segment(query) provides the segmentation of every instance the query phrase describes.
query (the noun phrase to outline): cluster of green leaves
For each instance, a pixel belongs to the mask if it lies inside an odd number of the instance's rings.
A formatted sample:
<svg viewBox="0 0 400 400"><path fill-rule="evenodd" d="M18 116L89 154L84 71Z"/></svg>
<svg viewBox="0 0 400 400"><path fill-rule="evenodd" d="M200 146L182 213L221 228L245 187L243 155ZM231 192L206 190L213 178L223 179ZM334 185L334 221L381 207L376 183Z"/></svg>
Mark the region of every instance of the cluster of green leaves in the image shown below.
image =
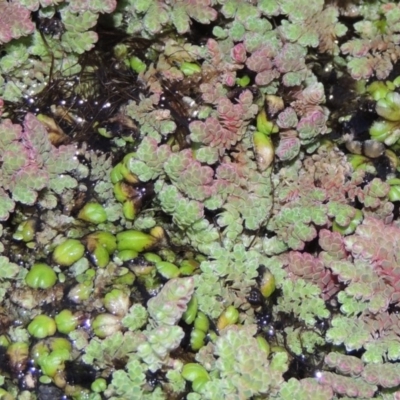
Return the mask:
<svg viewBox="0 0 400 400"><path fill-rule="evenodd" d="M0 94L3 99L15 102L19 101L23 96L32 96L43 90L50 75L50 71L59 73L65 76L70 76L79 72L81 68L78 61L78 56L92 49L99 38L97 33L92 29L97 23L99 13L109 13L113 11L117 3L113 0L102 2L91 0L83 2L66 2L54 1L41 2L34 0L32 1L21 1L19 6L9 5L5 6L8 10L4 9L1 15L7 15L11 24L14 18L18 24L18 31L7 23L2 25L2 29L7 27L15 32L10 36L16 38L22 35L32 34L30 36L12 40L3 47L5 54L0 63ZM53 31L47 32L45 41L41 35L40 31L33 29L34 25L30 19L30 11L37 11L39 17L44 19L59 18L55 15L57 11L62 19L57 23L64 28L53 36Z"/></svg>
<svg viewBox="0 0 400 400"><path fill-rule="evenodd" d="M137 103L134 101L130 102L126 109L126 113L140 125L140 131L141 137L150 137L156 139L158 143L165 137L175 131L176 125L172 118L169 110L156 109L156 105L160 102L160 94L156 94L143 99ZM145 153L146 149L141 150Z"/></svg>
<svg viewBox="0 0 400 400"><path fill-rule="evenodd" d="M3 300L7 292L11 289L12 285L12 280L17 277L18 273L20 269L17 264L11 262L8 258L4 256L0 256L0 301L4 301Z"/></svg>
<svg viewBox="0 0 400 400"><path fill-rule="evenodd" d="M317 231L315 225L320 226L325 225L328 220L326 210L324 204L326 197L325 191L320 188L316 188L313 183L309 181L300 181L296 184L285 187L280 187L276 193L278 202L282 204L286 201L286 206L283 206L277 215L271 217L268 223L268 228L276 234L289 248L301 250L304 246L304 243L313 240L317 235Z"/></svg>
<svg viewBox="0 0 400 400"><path fill-rule="evenodd" d="M160 182L156 187L156 191L160 185L161 189L159 193L159 197L162 209L173 217L173 221L181 228L186 228L190 227L195 228L197 222L201 221L204 216L204 207L200 202L189 199L180 193L178 189L175 186Z"/></svg>
<svg viewBox="0 0 400 400"><path fill-rule="evenodd" d="M152 227L160 215L171 243L207 254L193 277L170 279L144 307L137 302L116 316L109 315L119 330L107 337L89 339L80 327L69 334L75 349L83 351L82 360L102 371L114 371L104 397L113 399L122 398L161 399L186 390L182 362L170 355L179 348L185 335L179 322L194 295L199 309L215 322L227 308L235 310L235 321L217 333L209 331L210 342L195 355L205 379L198 386L193 379L189 399L249 398L268 395L280 398L330 398L334 395L368 397L374 395L377 385L392 389L400 384L397 364L389 363L399 360L399 318L386 312L398 299L398 227L371 218L361 219L369 215L391 218L390 187L377 178L361 189L362 175L356 173L350 180L343 159L328 143L313 158L300 151L301 144L311 153L319 144L320 135L326 132L327 111L323 108L324 90L305 62L310 46L333 54L338 51L335 39L346 32L338 20L338 10L320 0L300 6L296 0L262 0L258 2L191 0L165 2L128 0L120 3L113 16L115 24L151 40L164 29L172 27L179 33L187 33L192 19L206 25L223 15L225 23L213 29L216 40L210 38L204 49L164 37L163 55L151 48L136 71L147 89L123 110L138 125L140 140L126 165L142 182L153 182L155 193L148 216L140 216L132 223L141 227ZM122 211L111 198L113 186L108 180L112 159L94 154L85 156L91 168L79 165L71 147L52 148L45 131L32 116L27 116L24 131L7 120L0 125L0 154L2 159L0 220L7 220L16 202L33 206L40 191L42 204L58 204L51 196L78 185L67 173L78 167L78 177L95 182L94 191L106 214L111 232L121 228L111 223L118 221ZM0 94L6 100L15 100L28 90L40 90L49 74L50 59L55 70L71 75L79 71L78 55L90 50L98 39L94 29L100 12L111 13L116 5L114 0L71 1L57 6L65 31L44 41L38 31L25 40L19 39L4 47L5 54L0 63ZM258 109L263 105L250 90L234 91L236 72L245 67L255 72L255 83L262 94L276 92L279 85L300 87L290 108L282 102L277 125L283 130L296 127L293 151L279 150L286 167L274 172L258 167L252 125ZM288 314L297 325L286 325L275 337L278 346L270 352L264 337L255 337L254 310L249 304L250 291L260 285L260 264L268 267L280 293L271 310L272 318ZM326 364L337 372L324 372L320 381L308 379L283 381L291 356L318 353L326 341L347 351L363 350L362 361L332 353ZM90 268L88 258L74 264L59 279L77 279L72 294L100 292L114 284L113 275L123 262L121 253L101 269ZM186 90L178 96L195 94L205 102L180 117L197 119L181 129L169 103L171 93L163 97L175 81L201 86L196 90ZM340 305L324 337L314 325L331 316L325 303L335 274L344 288L337 296ZM0 299L4 298L13 281L26 272L2 256L0 260ZM265 258L264 254L282 254L288 249L301 250L319 235L322 253ZM380 116L397 114L397 99L388 98L376 108ZM57 212L45 214L55 231L72 222ZM42 297L17 299L18 290L10 296L22 307L38 308ZM166 380L154 389L147 382L148 371L154 373L166 370ZM40 17L52 17L56 10L52 1L41 1ZM91 303L69 293L89 313L98 309ZM399 9L389 2L387 20L396 21ZM390 236L386 243L378 248L376 238L378 234ZM34 0L20 2L33 11L40 3ZM257 230L266 226L268 236L261 242ZM67 233L79 238L83 231L75 227ZM128 283L135 279L133 272L124 267ZM356 198L365 207L362 214L353 205ZM167 249L160 249L167 259L176 257ZM152 268L150 280L156 281L157 268ZM198 77L191 81L185 78L188 71ZM126 285L122 271L117 285ZM385 33L397 28L379 27ZM387 110L396 102L395 110ZM274 30L272 20L279 25Z"/></svg>
<svg viewBox="0 0 400 400"><path fill-rule="evenodd" d="M201 263L200 267L202 274L195 276L196 294L199 305L199 309L212 318L219 317L225 306L220 302L220 298L228 298L232 296L231 301L239 303L245 298L251 287L255 285L255 279L259 274L258 270L259 266L262 262L262 257L257 251L253 250L247 251L243 244L237 244L231 249L226 249L215 243L211 248L209 259Z"/></svg>
<svg viewBox="0 0 400 400"><path fill-rule="evenodd" d="M88 178L91 182L95 182L94 189L97 199L102 202L107 217L107 221L112 222L119 220L123 216L122 207L116 200L113 194L113 185L110 179L110 175L112 168L112 157L106 154L99 154L93 151L91 152L85 152L84 156L85 156L87 163L91 166L89 168L81 164L78 169L79 178ZM110 231L115 228L110 227Z"/></svg>
<svg viewBox="0 0 400 400"><path fill-rule="evenodd" d="M195 200L203 201L211 196L215 190L213 187L213 180L214 172L212 168L208 166L202 166L201 163L193 158L192 151L189 149L171 155L164 164L164 169L172 184L189 197Z"/></svg>
<svg viewBox="0 0 400 400"><path fill-rule="evenodd" d="M255 5L250 3L234 2L220 2L222 6L220 11L223 16L228 19L232 19L231 23L224 26L218 26L214 27L213 32L214 36L221 40L232 40L236 42L243 42L247 51L251 53L262 46L267 42L272 43L273 47L277 49L280 44L278 37L277 32L272 30L273 26L267 18L260 18L262 13L273 15L275 11L269 9L270 5L265 1Z"/></svg>
<svg viewBox="0 0 400 400"><path fill-rule="evenodd" d="M193 246L199 248L199 242L202 251L207 251L204 246L218 238L216 233L204 219L207 210L223 209L216 220L219 227L224 229L223 235L233 244L244 228L254 230L258 229L266 218L272 206L271 185L269 177L270 171L259 172L254 161L248 158L248 165L241 166L236 163L226 161L220 164L215 171L210 167L199 162L191 150L183 150L174 154L167 144L158 145L155 138L145 137L140 144L136 153L130 160L129 167L141 180L146 181L158 178L154 188L157 194L155 202L159 204L164 212L172 216L175 224L183 230ZM241 145L247 148L252 146L247 136Z"/></svg>
<svg viewBox="0 0 400 400"><path fill-rule="evenodd" d="M128 331L123 334L119 332L104 339L92 338L89 343L82 342L81 345L84 349L85 354L82 356L82 360L87 364L94 365L102 369L112 366L114 361L124 358L131 355L136 351L139 344L144 342L144 336L133 333ZM71 332L70 337L75 340L80 337L77 332ZM78 348L80 347L80 343L78 341Z"/></svg>
<svg viewBox="0 0 400 400"><path fill-rule="evenodd" d="M399 5L393 2L388 2L384 4L377 2L375 6L369 7L361 8L360 13L363 19L354 24L355 31L355 35L340 47L342 55L346 55L346 65L353 78L358 79L369 79L374 73L378 79L385 79L390 73L398 57L392 58L389 51L376 51L385 47L389 48L392 40L397 36L399 31L400 11Z"/></svg>
<svg viewBox="0 0 400 400"><path fill-rule="evenodd" d="M150 299L147 305L150 317L159 325L175 325L180 319L193 293L194 287L194 279L191 277L187 278L173 279L168 281L157 296Z"/></svg>
<svg viewBox="0 0 400 400"><path fill-rule="evenodd" d="M222 397L234 396L232 398L250 398L257 395L274 394L276 395L283 380L282 374L288 369L288 355L284 352L275 352L269 360L267 351L261 347L255 336L257 328L254 324L240 327L234 326L225 329L217 339L214 344L210 344L208 348L200 351L196 358L200 363L204 352L211 352L213 360L208 359L208 365L213 365L212 377L199 391L200 397L191 393L189 399L200 399L215 400Z"/></svg>
<svg viewBox="0 0 400 400"><path fill-rule="evenodd" d="M148 312L146 308L140 304L136 303L130 308L128 313L122 320L122 325L132 331L136 331L142 327L147 323L148 319Z"/></svg>
<svg viewBox="0 0 400 400"><path fill-rule="evenodd" d="M307 354L311 355L315 354L318 350L318 346L322 346L325 345L325 338L318 332L311 329L308 330L303 327L296 328L289 326L284 329L285 335L285 339L287 343L288 349L296 355L301 357Z"/></svg>
<svg viewBox="0 0 400 400"><path fill-rule="evenodd" d="M332 52L337 49L332 37L341 37L346 33L347 29L345 25L338 22L339 11L333 7L324 7L324 1L320 0L310 3L302 3L302 7L301 12L298 12L298 2L291 0L282 3L281 8L281 13L287 15L288 19L282 21L280 31L285 39L291 42L296 42L302 46L317 47L322 51L327 51ZM319 21L315 24L311 21ZM277 6L277 2L275 2L275 8Z"/></svg>
<svg viewBox="0 0 400 400"><path fill-rule="evenodd" d="M165 395L159 387L152 391L146 388L146 374L148 370L155 372L164 366L170 366L168 375L172 386L178 391L183 391L183 379L177 371L178 365L171 367L172 363L170 356L170 352L178 348L184 336L183 329L177 325L182 316L193 293L194 287L193 278L180 278L168 281L158 294L149 300L146 308L139 304L134 304L121 322L124 327L128 329L125 333L118 332L104 339L93 337L88 344L80 336L79 331L71 332L70 337L78 341L77 347L84 349L83 361L102 369L109 368L118 360L128 360L125 368L116 370L112 375L112 380L107 390L109 396L132 396L136 395L141 398L158 399L164 399Z"/></svg>
<svg viewBox="0 0 400 400"><path fill-rule="evenodd" d="M117 9L116 16L122 23L123 18L128 21L127 32L131 34L140 34L144 37L150 38L154 35L160 32L163 28L174 27L179 34L188 33L192 19L202 24L208 24L216 19L217 13L211 6L210 0L182 1L174 1L170 4L166 4L158 1L136 1L130 0L124 6Z"/></svg>
<svg viewBox="0 0 400 400"><path fill-rule="evenodd" d="M321 290L316 285L306 282L302 278L295 281L289 280L283 281L282 288L283 295L278 299L278 303L275 311L281 311L288 314L292 313L307 324L307 325L312 326L316 323L317 318L321 319L328 318L330 314L323 299L321 297Z"/></svg>
<svg viewBox="0 0 400 400"><path fill-rule="evenodd" d="M136 174L139 178L141 180L145 182L156 179L159 177L163 170L163 164L167 161L171 154L170 146L166 145L158 146L156 139L149 137L144 137L137 150L135 157L131 158L128 166L132 172Z"/></svg>
<svg viewBox="0 0 400 400"><path fill-rule="evenodd" d="M118 370L113 373L111 383L109 386L107 391L109 395L109 400L115 400L123 398L137 398L149 400L163 400L166 398L160 387L156 388L153 392L147 391L147 392L142 389L146 384L146 377L147 367L137 359L132 359L127 364L125 370Z"/></svg>

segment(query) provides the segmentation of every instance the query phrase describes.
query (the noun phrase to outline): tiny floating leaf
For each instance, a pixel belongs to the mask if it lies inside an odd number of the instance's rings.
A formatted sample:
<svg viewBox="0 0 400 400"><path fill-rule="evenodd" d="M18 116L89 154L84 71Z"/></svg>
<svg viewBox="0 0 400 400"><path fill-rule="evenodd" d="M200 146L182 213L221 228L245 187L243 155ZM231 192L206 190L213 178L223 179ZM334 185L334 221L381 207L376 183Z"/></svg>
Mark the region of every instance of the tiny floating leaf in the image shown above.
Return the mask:
<svg viewBox="0 0 400 400"><path fill-rule="evenodd" d="M258 169L262 172L268 169L271 165L274 159L274 147L272 141L270 137L261 132L257 131L253 134L254 151L256 158Z"/></svg>

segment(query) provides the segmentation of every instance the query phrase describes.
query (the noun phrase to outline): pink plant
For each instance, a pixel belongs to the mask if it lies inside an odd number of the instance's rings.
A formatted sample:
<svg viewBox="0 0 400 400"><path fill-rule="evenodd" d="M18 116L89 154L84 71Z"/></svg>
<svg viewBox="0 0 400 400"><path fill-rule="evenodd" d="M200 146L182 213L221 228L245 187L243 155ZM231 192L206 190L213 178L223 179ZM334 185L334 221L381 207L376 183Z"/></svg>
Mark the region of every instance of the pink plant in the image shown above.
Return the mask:
<svg viewBox="0 0 400 400"><path fill-rule="evenodd" d="M244 45L243 43L239 43L235 45L231 51L231 56L234 61L240 64L241 64L245 63L246 59L247 59L245 46Z"/></svg>
<svg viewBox="0 0 400 400"><path fill-rule="evenodd" d="M266 45L252 53L250 57L249 56L246 62L246 66L251 70L257 72L255 80L256 84L261 85L267 85L273 80L278 78L280 74L274 67L272 59L276 55L275 51L272 46Z"/></svg>
<svg viewBox="0 0 400 400"><path fill-rule="evenodd" d="M190 124L191 133L190 137L193 142L202 143L218 149L220 155L237 143L242 137L249 122L256 114L258 107L252 103L253 97L250 91L246 90L239 95L237 104L232 103L228 98L220 98L217 103L217 112L218 117L209 117L204 121L195 121Z"/></svg>
<svg viewBox="0 0 400 400"><path fill-rule="evenodd" d="M0 155L1 167L0 180L4 195L4 190L9 192L13 200L30 205L34 204L39 191L47 187L57 191L63 191L63 185L60 175L77 167L78 163L75 153L75 146L62 146L55 148L50 142L46 128L36 118L33 114L27 114L24 121L24 130L20 125L14 124L8 119L2 121L0 125ZM6 219L7 213L0 214L0 219Z"/></svg>
<svg viewBox="0 0 400 400"><path fill-rule="evenodd" d="M0 44L9 42L11 40L20 38L21 36L25 36L32 33L35 29L35 25L31 20L30 11L21 5L16 2L12 2L0 1Z"/></svg>
<svg viewBox="0 0 400 400"><path fill-rule="evenodd" d="M340 290L340 288L337 280L330 269L326 268L322 260L309 254L292 251L284 256L287 264L287 269L292 275L314 283L319 286L322 292L322 296L326 300L330 298Z"/></svg>

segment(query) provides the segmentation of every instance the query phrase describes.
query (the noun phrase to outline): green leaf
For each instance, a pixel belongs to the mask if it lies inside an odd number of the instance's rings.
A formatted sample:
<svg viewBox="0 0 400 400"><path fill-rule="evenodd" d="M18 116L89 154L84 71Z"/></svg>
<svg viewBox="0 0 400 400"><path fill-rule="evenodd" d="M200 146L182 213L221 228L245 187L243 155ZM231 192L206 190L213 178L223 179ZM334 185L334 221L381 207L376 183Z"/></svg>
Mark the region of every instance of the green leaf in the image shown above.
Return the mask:
<svg viewBox="0 0 400 400"><path fill-rule="evenodd" d="M2 188L0 188L0 221L6 221L9 217L10 213L14 210L15 203L14 202Z"/></svg>
<svg viewBox="0 0 400 400"><path fill-rule="evenodd" d="M400 358L400 344L398 338L386 338L384 340L387 347L387 356L389 360L394 361L398 361Z"/></svg>
<svg viewBox="0 0 400 400"><path fill-rule="evenodd" d="M307 74L305 70L301 70L303 71L285 73L283 76L283 82L285 86L293 86L300 85L303 80L305 79ZM303 135L300 135L301 138L303 138L304 134L303 132ZM314 135L316 134L312 133L312 137L316 136ZM311 129L310 132L314 132Z"/></svg>
<svg viewBox="0 0 400 400"><path fill-rule="evenodd" d="M298 224L300 225L295 226L293 232L294 236L305 242L306 241L310 241L314 239L317 235L317 233L314 227L302 224Z"/></svg>
<svg viewBox="0 0 400 400"><path fill-rule="evenodd" d="M365 189L368 193L369 195L374 197L383 198L387 196L390 190L390 185L378 178L375 178L369 183Z"/></svg>
<svg viewBox="0 0 400 400"><path fill-rule="evenodd" d="M169 16L164 3L152 3L147 12L143 20L143 25L150 33L154 34L159 32L164 24L166 24L169 20Z"/></svg>
<svg viewBox="0 0 400 400"><path fill-rule="evenodd" d="M172 22L175 26L179 34L182 34L188 32L190 25L190 20L185 10L185 8L183 4L178 3L172 8L171 19Z"/></svg>
<svg viewBox="0 0 400 400"><path fill-rule="evenodd" d="M34 204L37 198L37 190L44 188L47 182L48 177L45 171L37 171L36 172L34 168L30 169L26 168L20 172L18 179L10 189L12 193L13 200L18 201L24 204L30 205Z"/></svg>
<svg viewBox="0 0 400 400"><path fill-rule="evenodd" d="M52 190L56 193L58 194L62 194L66 189L71 189L77 187L78 183L78 181L74 178L68 175L62 175L50 179L48 186L48 188Z"/></svg>
<svg viewBox="0 0 400 400"><path fill-rule="evenodd" d="M9 73L17 68L21 66L28 60L29 54L27 50L26 39L21 39L14 42L7 44L4 49L6 53L0 60L0 70L5 74Z"/></svg>
<svg viewBox="0 0 400 400"><path fill-rule="evenodd" d="M22 96L22 91L15 82L11 81L10 81L6 83L4 88L2 92L2 96L3 100L9 101L12 102L19 102Z"/></svg>
<svg viewBox="0 0 400 400"><path fill-rule="evenodd" d="M278 301L277 311L282 311L288 314L292 312L307 324L310 325L314 325L317 318L321 319L329 317L329 312L326 308L324 300L321 297L321 291L317 286L302 279L298 279L294 282L289 279L283 282L282 287L283 295Z"/></svg>
<svg viewBox="0 0 400 400"><path fill-rule="evenodd" d="M150 2L147 0L136 0L132 2L132 4L135 10L139 13L145 13L150 8L151 2Z"/></svg>
<svg viewBox="0 0 400 400"><path fill-rule="evenodd" d="M149 315L159 324L173 325L181 318L187 307L187 305L191 298L194 290L194 280L191 278L176 278L169 280L158 294L158 295L150 299L147 304Z"/></svg>
<svg viewBox="0 0 400 400"><path fill-rule="evenodd" d="M111 390L118 395L125 399L143 398L142 386L144 386L146 379L145 373L146 369L145 365L141 364L139 360L135 359L130 360L126 366L127 372L124 370L119 370L115 371L112 375Z"/></svg>
<svg viewBox="0 0 400 400"><path fill-rule="evenodd" d="M293 24L286 20L282 20L281 25L281 31L286 39L293 42L296 42L299 38L303 32L303 30L302 26Z"/></svg>
<svg viewBox="0 0 400 400"><path fill-rule="evenodd" d="M245 35L246 34L246 30L244 26L241 22L234 20L230 29L229 30L229 35L232 40L237 41L241 41Z"/></svg>
<svg viewBox="0 0 400 400"><path fill-rule="evenodd" d="M370 333L367 325L363 321L358 319L339 316L336 316L332 321L332 327L327 331L326 336L327 341L331 342L336 345L340 345L344 344L349 352L360 349L370 340Z"/></svg>
<svg viewBox="0 0 400 400"><path fill-rule="evenodd" d="M176 370L169 369L166 374L166 378L168 379L169 385L171 385L172 389L173 392L178 393L183 393L185 389L186 385L186 381L182 377L181 373Z"/></svg>
<svg viewBox="0 0 400 400"><path fill-rule="evenodd" d="M207 315L212 318L217 318L222 312L224 308L220 301L218 299L223 297L224 291L222 284L217 277L210 274L201 274L194 277L196 285L196 297L198 298L199 308L202 311Z"/></svg>
<svg viewBox="0 0 400 400"><path fill-rule="evenodd" d="M268 16L278 15L279 13L279 4L278 0L260 0L258 3L258 9L264 14Z"/></svg>
<svg viewBox="0 0 400 400"><path fill-rule="evenodd" d="M10 262L8 258L4 256L0 256L0 279L11 279L15 277L19 272L20 268L17 264Z"/></svg>
<svg viewBox="0 0 400 400"><path fill-rule="evenodd" d="M362 57L358 58L354 58L350 60L347 64L347 67L353 78L357 80L362 79L367 79L372 75L373 71L373 69L368 58L366 57Z"/></svg>
<svg viewBox="0 0 400 400"><path fill-rule="evenodd" d="M159 369L168 358L170 351L175 350L180 344L184 336L183 329L179 326L172 326L162 325L152 330L145 332L147 339L146 341L138 346L137 352L141 359L147 364L150 371L154 372Z"/></svg>
<svg viewBox="0 0 400 400"><path fill-rule="evenodd" d="M181 198L177 203L174 212L173 218L175 223L176 223L181 227L187 227L193 224L204 216L204 208L201 203L194 200L189 200L185 198Z"/></svg>
<svg viewBox="0 0 400 400"><path fill-rule="evenodd" d="M74 32L68 31L63 34L62 39L63 44L67 52L74 52L78 54L82 54L87 51L91 50L94 46L98 39L97 33L93 31L88 31L83 33L79 32Z"/></svg>
<svg viewBox="0 0 400 400"><path fill-rule="evenodd" d="M136 351L138 346L145 340L145 336L131 332L126 332L123 336L121 332L117 332L116 334L110 336L103 340L101 340L95 337L91 339L88 346L84 348L85 353L82 357L82 360L86 363L97 366L101 368L105 368L107 364L108 364L114 360L118 360L126 357Z"/></svg>
<svg viewBox="0 0 400 400"><path fill-rule="evenodd" d="M340 309L342 313L346 315L347 316L355 316L366 310L368 306L368 304L362 301L357 299L350 295L348 295L343 291L338 293L338 300L340 301L341 305Z"/></svg>
<svg viewBox="0 0 400 400"><path fill-rule="evenodd" d="M62 20L65 27L68 31L84 32L95 26L99 15L90 11L85 11L78 14L72 13L67 11L62 14Z"/></svg>
<svg viewBox="0 0 400 400"><path fill-rule="evenodd" d="M157 140L146 136L141 142L137 150L136 156L131 158L128 163L128 168L140 178L140 180L145 182L152 179L156 179L160 175L163 170L163 165L165 161L167 161L171 153L171 148L167 145L158 146Z"/></svg>
<svg viewBox="0 0 400 400"><path fill-rule="evenodd" d="M227 39L225 38L229 35L228 34L227 30L219 26L215 26L212 32L214 36L218 39ZM239 36L242 37L242 36L243 35ZM244 34L244 31L243 32Z"/></svg>
<svg viewBox="0 0 400 400"><path fill-rule="evenodd" d="M135 304L129 309L129 313L122 319L122 325L132 331L138 330L142 327L147 323L148 315L146 308L144 307L140 304Z"/></svg>

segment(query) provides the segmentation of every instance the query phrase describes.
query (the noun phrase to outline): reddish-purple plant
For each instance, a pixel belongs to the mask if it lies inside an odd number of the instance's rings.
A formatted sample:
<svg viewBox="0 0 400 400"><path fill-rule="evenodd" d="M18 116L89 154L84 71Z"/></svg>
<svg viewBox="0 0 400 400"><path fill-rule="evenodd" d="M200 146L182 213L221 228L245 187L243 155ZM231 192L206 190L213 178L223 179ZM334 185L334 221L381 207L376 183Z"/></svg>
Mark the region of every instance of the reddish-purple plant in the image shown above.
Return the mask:
<svg viewBox="0 0 400 400"><path fill-rule="evenodd" d="M0 155L1 167L0 180L4 202L7 191L13 200L30 205L35 203L39 191L47 187L61 193L65 185L71 185L71 181L66 180L62 174L72 170L78 166L75 145L54 147L50 142L47 130L36 118L33 114L27 114L24 121L23 128L7 119L2 121L0 125ZM0 220L8 219L8 212L13 209L14 204L8 201L8 210L3 209L0 215Z"/></svg>
<svg viewBox="0 0 400 400"><path fill-rule="evenodd" d="M302 278L315 284L321 288L322 295L325 300L329 299L340 290L339 284L336 277L333 275L331 270L325 266L322 260L307 253L303 253L291 251L283 256L287 265L287 271L296 277Z"/></svg>
<svg viewBox="0 0 400 400"><path fill-rule="evenodd" d="M253 102L253 95L249 90L245 90L239 96L236 104L224 97L217 99L217 117L211 116L204 121L195 121L190 124L191 133L190 138L193 142L210 146L218 150L221 156L242 138L251 119L255 117L258 107Z"/></svg>
<svg viewBox="0 0 400 400"><path fill-rule="evenodd" d="M0 44L8 42L13 39L17 39L32 33L35 29L35 24L31 21L30 11L17 2L0 1Z"/></svg>

